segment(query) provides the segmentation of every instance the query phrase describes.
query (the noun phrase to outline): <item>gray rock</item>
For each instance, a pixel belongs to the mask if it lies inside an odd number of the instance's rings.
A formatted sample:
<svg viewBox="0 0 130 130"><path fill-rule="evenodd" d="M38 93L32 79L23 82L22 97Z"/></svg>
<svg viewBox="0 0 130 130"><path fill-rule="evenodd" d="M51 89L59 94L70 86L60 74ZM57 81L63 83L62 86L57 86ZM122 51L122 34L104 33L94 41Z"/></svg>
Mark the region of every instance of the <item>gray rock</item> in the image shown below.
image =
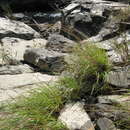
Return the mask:
<svg viewBox="0 0 130 130"><path fill-rule="evenodd" d="M118 12L123 9L128 8L128 5L123 3L110 1L96 0L73 0L70 5L69 5L62 11L65 13L64 17L65 15L64 23L65 21L67 27L67 25L71 25L74 31L72 32L76 32L77 35L78 33L81 39L82 40L89 37L93 37L93 40L98 41L106 40L113 37L119 30L119 28L120 28L117 20L113 19L114 16L112 12Z"/></svg>
<svg viewBox="0 0 130 130"><path fill-rule="evenodd" d="M107 95L106 98L103 96L98 96L98 103L105 104L112 104L112 101L107 99Z"/></svg>
<svg viewBox="0 0 130 130"><path fill-rule="evenodd" d="M116 67L115 70L112 71L108 73L107 78L107 82L112 85L119 87L123 87L127 88L130 84L129 79L130 67L129 69L130 66L126 66L128 67Z"/></svg>
<svg viewBox="0 0 130 130"><path fill-rule="evenodd" d="M88 115L85 111L83 107L83 104L79 102L78 102L74 104L73 103L69 104L67 104L63 110L61 112L59 118L59 120L63 123L71 130L95 130L92 122L91 121L91 120Z"/></svg>
<svg viewBox="0 0 130 130"><path fill-rule="evenodd" d="M23 56L26 49L30 48L34 48L43 47L43 49L46 44L46 40L38 38L36 38L32 40L25 40L17 38L9 37L5 37L7 38L4 38L0 41L2 42L1 44L3 45L0 45L0 64L15 64L19 63L19 61L23 60Z"/></svg>
<svg viewBox="0 0 130 130"><path fill-rule="evenodd" d="M127 106L127 108L130 108L129 105L130 107L130 96L126 94L127 95L123 94L125 95L114 95L100 96L98 98L98 102L104 104L110 104L114 103L119 104L122 106Z"/></svg>
<svg viewBox="0 0 130 130"><path fill-rule="evenodd" d="M4 66L0 67L0 75L6 75L7 74L12 75L26 73L32 73L33 72L33 68L29 67L31 66L25 65L12 66L14 65L10 66Z"/></svg>
<svg viewBox="0 0 130 130"><path fill-rule="evenodd" d="M46 49L51 50L52 50L65 53L73 51L72 50L72 46L73 48L76 44L76 43L68 39L61 35L53 34L55 35L52 35L50 36L46 45Z"/></svg>
<svg viewBox="0 0 130 130"><path fill-rule="evenodd" d="M113 105L111 105L98 103L94 105L93 108L95 111L96 112L94 112L96 116L95 115L95 119L98 117L105 117L111 119L115 119L113 120L118 121L122 120L129 119L130 113L129 115L129 111L128 113L129 109L128 110L127 112L125 108L125 110L123 109L118 109L120 108Z"/></svg>
<svg viewBox="0 0 130 130"><path fill-rule="evenodd" d="M5 37L12 37L24 39L30 40L34 38L40 37L39 33L34 30L30 27L22 22L17 21L8 19L6 18L0 18L0 39L1 39Z"/></svg>
<svg viewBox="0 0 130 130"><path fill-rule="evenodd" d="M100 129L101 130L117 130L114 124L110 119L106 118L99 118L97 122L97 124Z"/></svg>
<svg viewBox="0 0 130 130"><path fill-rule="evenodd" d="M53 23L46 23L40 24L36 24L39 30L39 31L44 38L48 39L48 37L54 34L60 34L60 33L62 26L61 21L57 21ZM49 18L51 17L50 15Z"/></svg>
<svg viewBox="0 0 130 130"><path fill-rule="evenodd" d="M23 96L23 95L25 96L26 95L27 96L31 91L36 90L34 91L39 90L38 88L42 87L47 83L49 83L57 80L58 77L56 76L51 76L46 74L36 73L23 73L25 74L9 75L0 75L0 103L3 102L5 103L5 101L10 100L11 100L15 101L16 97ZM7 101L6 103L8 103Z"/></svg>
<svg viewBox="0 0 130 130"><path fill-rule="evenodd" d="M59 72L63 71L65 63L65 54L56 52L55 51L51 51L44 49L30 49L26 50L26 51L24 55L24 59L25 61L38 67L42 70L45 71L55 72Z"/></svg>
<svg viewBox="0 0 130 130"><path fill-rule="evenodd" d="M125 57L118 52L114 50L110 50L112 51L108 51L107 54L110 61L111 62L114 64L119 64L124 63L124 59Z"/></svg>

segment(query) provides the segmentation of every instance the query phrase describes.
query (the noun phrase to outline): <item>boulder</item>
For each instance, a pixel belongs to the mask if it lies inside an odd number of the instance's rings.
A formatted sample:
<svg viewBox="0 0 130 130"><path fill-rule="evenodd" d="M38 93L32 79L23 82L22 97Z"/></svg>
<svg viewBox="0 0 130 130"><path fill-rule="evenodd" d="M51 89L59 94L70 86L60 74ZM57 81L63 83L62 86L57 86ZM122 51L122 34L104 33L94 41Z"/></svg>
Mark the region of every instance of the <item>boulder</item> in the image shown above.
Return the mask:
<svg viewBox="0 0 130 130"><path fill-rule="evenodd" d="M61 35L54 34L50 36L46 45L46 49L60 52L67 53L72 51L72 49L76 44L76 43L72 41L67 38L65 38L65 37Z"/></svg>
<svg viewBox="0 0 130 130"><path fill-rule="evenodd" d="M40 70L44 71L53 72L59 72L63 71L65 63L66 63L65 60L65 58L66 54L60 53L54 51L50 51L45 49L30 49L26 50L26 51L24 55L24 61L26 61L26 62L36 66L40 68Z"/></svg>
<svg viewBox="0 0 130 130"><path fill-rule="evenodd" d="M19 64L21 60L22 62L23 58L23 57L25 50L29 48L41 47L45 48L44 47L46 44L46 40L38 38L36 38L32 40L25 40L17 38L10 37L6 37L6 38L1 39L0 52L1 57L0 58L0 64Z"/></svg>
<svg viewBox="0 0 130 130"><path fill-rule="evenodd" d="M112 71L108 73L107 78L107 82L112 85L119 87L128 88L129 84L130 86L130 82L129 78L130 80L129 76L130 78L129 72L130 74L129 70L130 72L130 66L125 66L127 67L115 67L115 70Z"/></svg>
<svg viewBox="0 0 130 130"><path fill-rule="evenodd" d="M88 115L85 111L83 107L84 105L82 103L78 102L74 104L72 103L65 105L65 107L61 112L59 118L60 121L64 124L71 130L95 130L94 127L93 122L92 124L91 120Z"/></svg>
<svg viewBox="0 0 130 130"><path fill-rule="evenodd" d="M0 18L0 39L1 39L5 37L12 37L19 38L27 40L31 40L31 39L40 37L40 34L27 25L22 22L8 19L9 18Z"/></svg>
<svg viewBox="0 0 130 130"><path fill-rule="evenodd" d="M97 126L98 126L100 130L117 130L114 124L110 119L106 118L99 118L97 121Z"/></svg>

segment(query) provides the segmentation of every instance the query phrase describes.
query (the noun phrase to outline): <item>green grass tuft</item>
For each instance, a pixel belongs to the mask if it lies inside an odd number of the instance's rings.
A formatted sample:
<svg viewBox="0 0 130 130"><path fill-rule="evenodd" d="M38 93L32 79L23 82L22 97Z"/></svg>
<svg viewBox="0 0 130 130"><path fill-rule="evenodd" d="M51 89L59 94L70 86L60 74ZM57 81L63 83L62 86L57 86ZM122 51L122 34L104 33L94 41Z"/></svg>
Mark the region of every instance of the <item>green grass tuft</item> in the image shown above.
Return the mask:
<svg viewBox="0 0 130 130"><path fill-rule="evenodd" d="M24 130L59 130L67 130L67 129L63 124L58 121L57 120L58 115L60 110L63 106L64 101L63 100L62 91L60 91L60 89L55 86L50 86L46 85L48 86L42 86L45 88L40 89L39 92L34 92L27 98L22 99L15 103L10 105L8 109L10 111L11 117L9 116L4 119L0 121L0 126L2 126L1 130L3 129L4 130L8 129L11 130L19 129Z"/></svg>
<svg viewBox="0 0 130 130"><path fill-rule="evenodd" d="M110 63L108 62L108 58L105 51L99 48L92 44L88 43L85 44L76 46L73 51L71 58L70 59L69 58L70 62L68 66L68 71L73 75L76 80L78 84L81 88L81 90L83 93L85 92L89 94L94 95L98 93L102 88L102 86L104 86L105 81L105 77L106 73L110 70Z"/></svg>

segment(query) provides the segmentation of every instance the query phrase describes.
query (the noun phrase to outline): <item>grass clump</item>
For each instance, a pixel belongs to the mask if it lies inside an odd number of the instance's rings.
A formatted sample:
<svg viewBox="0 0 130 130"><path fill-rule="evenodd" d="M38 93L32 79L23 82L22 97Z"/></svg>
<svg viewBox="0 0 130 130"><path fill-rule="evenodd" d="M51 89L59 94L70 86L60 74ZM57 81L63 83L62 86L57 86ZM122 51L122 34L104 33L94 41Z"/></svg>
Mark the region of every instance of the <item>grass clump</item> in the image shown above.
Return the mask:
<svg viewBox="0 0 130 130"><path fill-rule="evenodd" d="M39 92L34 92L27 98L25 98L13 104L12 103L10 107L9 105L7 112L11 113L11 117L9 116L4 119L4 118L1 120L0 121L1 130L13 130L17 129L22 130L60 130L67 130L67 129L61 122L57 121L57 118L60 110L63 106L64 102L63 98L63 94L58 87L53 86L44 86L44 88L40 89Z"/></svg>
<svg viewBox="0 0 130 130"><path fill-rule="evenodd" d="M105 74L109 71L110 67L110 65L108 61L108 58L105 51L99 48L92 44L88 43L85 44L76 46L73 51L73 53L70 59L70 63L68 66L68 71L73 75L77 82L77 83L83 91L80 92L82 93L86 92L88 94L94 95L98 94L99 90L100 91L105 84Z"/></svg>
<svg viewBox="0 0 130 130"><path fill-rule="evenodd" d="M70 56L70 61L68 65L67 70L67 71L72 74L70 76L66 76L62 78L54 85L43 85L43 87L37 91L30 94L29 97L24 98L13 104L7 107L9 109L5 110L5 113L9 113L9 116L3 117L0 121L1 130L56 130L67 130L67 129L62 123L57 120L60 111L66 102L73 101L82 100L80 99L85 99L85 95L94 95L94 96L98 95L101 90L104 90L105 80L105 74L109 69L109 65L108 60L106 54L103 50L98 48L92 44L85 44L83 45L79 45L75 47L73 51L72 56ZM4 110L0 110L0 112L2 111Z"/></svg>

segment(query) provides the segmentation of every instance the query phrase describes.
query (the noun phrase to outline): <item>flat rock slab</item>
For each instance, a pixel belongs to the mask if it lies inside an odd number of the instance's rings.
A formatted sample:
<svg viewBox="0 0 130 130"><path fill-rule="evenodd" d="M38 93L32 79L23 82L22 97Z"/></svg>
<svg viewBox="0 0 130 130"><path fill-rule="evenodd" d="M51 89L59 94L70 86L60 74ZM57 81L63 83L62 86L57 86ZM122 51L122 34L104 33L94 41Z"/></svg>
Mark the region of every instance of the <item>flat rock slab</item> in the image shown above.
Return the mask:
<svg viewBox="0 0 130 130"><path fill-rule="evenodd" d="M129 111L130 109L130 95L126 94L122 95L114 95L100 96L98 98L98 102L103 104L107 104L111 103L109 104L116 103L117 103L121 105L122 106L128 107L127 108Z"/></svg>
<svg viewBox="0 0 130 130"><path fill-rule="evenodd" d="M130 66L125 66L127 67L118 67L116 68L115 66L115 70L112 71L108 73L107 80L108 83L115 86L119 87L128 88L126 87L130 86Z"/></svg>
<svg viewBox="0 0 130 130"><path fill-rule="evenodd" d="M10 65L0 67L0 75L8 75L6 74L13 75L25 73L30 73L34 72L34 69L28 65L24 64L26 65L21 65L23 64L19 65L16 66L14 65L8 66Z"/></svg>
<svg viewBox="0 0 130 130"><path fill-rule="evenodd" d="M48 83L56 80L58 78L55 76L51 76L46 74L36 73L26 73L26 74L10 75L0 75L0 102L3 101L10 99L15 98L20 95L25 93L33 88L37 88L42 86L36 85L36 84L41 83Z"/></svg>
<svg viewBox="0 0 130 130"><path fill-rule="evenodd" d="M23 39L29 39L27 40L35 38L40 37L39 33L34 30L30 27L22 22L17 21L8 19L6 18L1 18L0 16L0 35L1 33L0 38L1 39L5 37L15 37Z"/></svg>

